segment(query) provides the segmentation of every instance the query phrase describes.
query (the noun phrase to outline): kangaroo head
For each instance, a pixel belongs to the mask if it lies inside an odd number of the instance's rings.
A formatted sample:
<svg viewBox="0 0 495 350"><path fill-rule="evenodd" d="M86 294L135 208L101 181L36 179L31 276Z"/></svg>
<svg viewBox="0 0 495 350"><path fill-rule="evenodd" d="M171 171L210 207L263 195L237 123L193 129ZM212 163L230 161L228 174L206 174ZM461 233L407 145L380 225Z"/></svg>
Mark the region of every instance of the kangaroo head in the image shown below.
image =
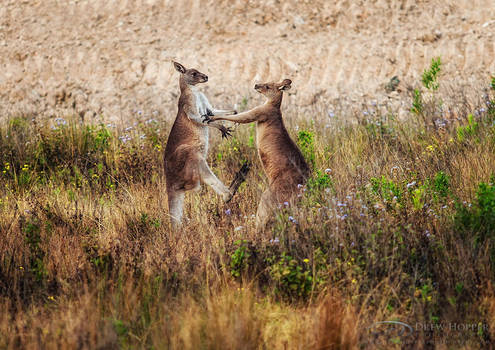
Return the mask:
<svg viewBox="0 0 495 350"><path fill-rule="evenodd" d="M186 84L191 85L195 85L199 83L204 83L208 81L208 76L202 73L195 69L187 69L181 64L177 62L173 62L175 69L182 74L182 76Z"/></svg>
<svg viewBox="0 0 495 350"><path fill-rule="evenodd" d="M282 94L284 90L287 90L291 88L291 83L293 82L289 79L284 79L282 82L278 83L268 83L256 84L254 87L255 90L262 94L269 99L271 99L278 96Z"/></svg>

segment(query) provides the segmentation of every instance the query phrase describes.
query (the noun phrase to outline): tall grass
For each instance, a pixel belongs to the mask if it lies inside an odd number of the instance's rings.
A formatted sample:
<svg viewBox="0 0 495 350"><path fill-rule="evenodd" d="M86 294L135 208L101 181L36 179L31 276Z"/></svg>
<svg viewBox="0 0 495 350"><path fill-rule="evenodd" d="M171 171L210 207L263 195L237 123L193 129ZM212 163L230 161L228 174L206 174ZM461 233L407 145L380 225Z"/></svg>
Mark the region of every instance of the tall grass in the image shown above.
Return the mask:
<svg viewBox="0 0 495 350"><path fill-rule="evenodd" d="M413 113L406 122L373 109L356 124L346 123L347 115L329 122L315 117L311 124L296 110L285 114L292 134L313 166L313 176L301 190L299 206L289 207L282 203L268 231L256 232L253 215L266 182L256 154L252 127L239 127L228 142L214 135L208 162L226 184L246 158L254 167L232 202L226 205L208 188L187 195L185 210L187 221L182 232L170 231L162 166L162 152L170 125L143 119L131 129L118 131L106 125L87 125L71 119L40 122L27 116L12 117L0 130L0 348L91 348L279 349L424 348L449 346L469 348L485 348L495 336L495 295L493 287L495 276L495 190L493 179L495 164L495 104L488 99L482 109L463 110L456 122L434 112L441 109L439 97L427 101L415 98L421 105L421 115ZM381 321L399 321L412 325L412 335L378 325ZM477 324L477 329L457 329L451 324Z"/></svg>

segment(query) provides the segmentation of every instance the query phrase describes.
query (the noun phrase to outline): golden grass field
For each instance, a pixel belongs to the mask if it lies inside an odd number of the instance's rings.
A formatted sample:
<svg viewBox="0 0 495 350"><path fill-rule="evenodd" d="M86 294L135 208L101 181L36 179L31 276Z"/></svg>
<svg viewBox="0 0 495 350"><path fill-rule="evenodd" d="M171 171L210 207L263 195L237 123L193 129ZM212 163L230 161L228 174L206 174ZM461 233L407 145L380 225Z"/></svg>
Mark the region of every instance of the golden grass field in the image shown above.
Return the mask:
<svg viewBox="0 0 495 350"><path fill-rule="evenodd" d="M0 59L0 252L0 349L489 349L495 338L495 92L493 49L494 6L491 1L364 1L358 5L348 1L325 2L123 1L7 2L0 4L0 46L7 49ZM209 166L228 185L243 162L249 161L253 167L231 203L226 204L208 187L186 194L184 228L174 233L170 228L163 170L163 151L177 110L178 78L169 61L174 58L211 76L204 90L216 107L248 110L264 100L251 88L255 81L293 79L293 88L281 104L287 129L313 170L296 206L281 205L266 231L256 231L254 215L267 181L257 155L254 125L237 125L228 141L210 131ZM397 86L386 86L395 74L401 80ZM438 71L431 60L440 57Z"/></svg>
<svg viewBox="0 0 495 350"><path fill-rule="evenodd" d="M186 195L185 228L175 233L170 230L162 168L162 149L170 127L144 116L132 130L119 132L106 125L81 124L79 119L60 119L41 123L27 115L10 118L1 128L0 245L0 348L67 348L308 349L361 348L486 348L494 335L495 317L494 272L495 188L493 184L495 115L493 90L475 110L456 109L457 120L435 118L444 107L437 91L424 92L407 121L399 121L393 114L383 115L370 104L367 117L356 123L348 123L350 116L336 115L324 123L289 110L285 114L293 137L314 169L298 206L280 209L268 231L256 232L253 217L266 181L254 148L254 129L250 125L237 127L233 138L223 141L214 133L209 161L219 178L228 183L243 160L254 163L251 172L232 202L226 205L208 188ZM414 328L412 333L375 324L387 320L404 322ZM452 324L475 325L477 329L455 328Z"/></svg>

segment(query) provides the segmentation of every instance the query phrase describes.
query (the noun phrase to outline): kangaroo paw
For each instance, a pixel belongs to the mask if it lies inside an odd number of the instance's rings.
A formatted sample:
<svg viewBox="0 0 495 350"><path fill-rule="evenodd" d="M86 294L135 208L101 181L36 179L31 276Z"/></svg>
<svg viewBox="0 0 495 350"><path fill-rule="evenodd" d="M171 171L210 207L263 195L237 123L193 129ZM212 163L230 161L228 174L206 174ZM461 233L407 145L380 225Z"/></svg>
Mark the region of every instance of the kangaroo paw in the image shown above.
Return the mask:
<svg viewBox="0 0 495 350"><path fill-rule="evenodd" d="M229 127L222 126L222 128L220 130L222 134L222 138L226 138L227 140L227 138L232 136L231 131L232 133L233 129Z"/></svg>

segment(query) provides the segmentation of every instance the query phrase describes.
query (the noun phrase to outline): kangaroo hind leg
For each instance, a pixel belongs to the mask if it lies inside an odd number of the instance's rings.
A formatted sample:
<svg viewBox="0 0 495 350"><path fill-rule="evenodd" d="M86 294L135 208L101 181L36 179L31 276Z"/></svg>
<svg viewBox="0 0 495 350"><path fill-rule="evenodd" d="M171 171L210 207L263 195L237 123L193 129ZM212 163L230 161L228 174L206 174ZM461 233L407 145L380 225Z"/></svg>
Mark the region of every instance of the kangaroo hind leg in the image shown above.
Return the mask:
<svg viewBox="0 0 495 350"><path fill-rule="evenodd" d="M266 190L262 195L258 207L256 217L256 230L264 230L273 212L275 203L272 194L270 190Z"/></svg>
<svg viewBox="0 0 495 350"><path fill-rule="evenodd" d="M171 218L172 226L175 230L181 226L183 213L183 206L185 195L185 191L177 190L168 190L168 196L169 214Z"/></svg>
<svg viewBox="0 0 495 350"><path fill-rule="evenodd" d="M216 193L222 196L225 201L230 197L230 193L229 188L222 183L215 175L211 170L206 162L204 158L199 161L199 171L202 182L213 188Z"/></svg>

